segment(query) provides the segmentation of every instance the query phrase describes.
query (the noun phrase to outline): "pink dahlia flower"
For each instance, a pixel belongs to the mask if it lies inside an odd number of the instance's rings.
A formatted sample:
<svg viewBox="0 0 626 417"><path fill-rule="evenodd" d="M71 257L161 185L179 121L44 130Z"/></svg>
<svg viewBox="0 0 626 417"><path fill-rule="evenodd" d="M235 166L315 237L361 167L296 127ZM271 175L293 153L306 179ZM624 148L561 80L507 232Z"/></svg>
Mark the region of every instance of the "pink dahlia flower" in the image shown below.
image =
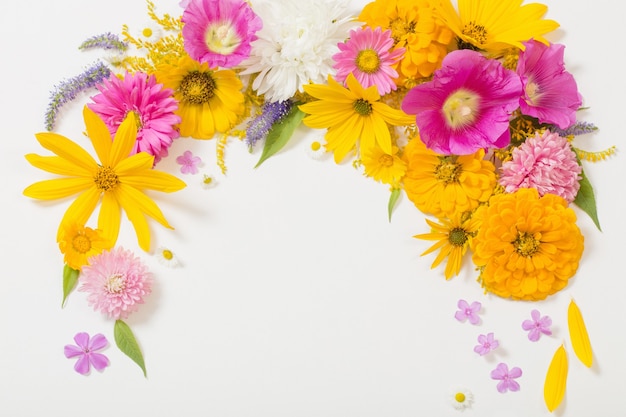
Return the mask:
<svg viewBox="0 0 626 417"><path fill-rule="evenodd" d="M505 69L500 62L488 59L478 52L469 50L457 50L451 52L444 58L441 68L435 72L432 80L415 87L408 92L403 101L402 108L406 113L416 115L416 122L422 140L426 146L437 153L463 155L471 154L482 148L496 147L501 148L510 143L509 124L510 113L517 109L522 89L520 78L515 72Z"/></svg>
<svg viewBox="0 0 626 417"><path fill-rule="evenodd" d="M230 68L239 64L250 55L251 47L250 43L257 39L256 32L262 28L262 21L252 10L249 4L243 0L191 0L187 4L182 16L183 26L182 32L185 50L193 59L202 63L207 63L211 67L218 67Z"/></svg>
<svg viewBox="0 0 626 417"><path fill-rule="evenodd" d="M582 168L578 163L575 155L567 139L545 130L542 134L537 133L534 137L529 138L512 152L512 159L504 163L501 168L501 175L499 181L506 191L511 193L521 188L534 188L538 190L540 196L550 193L560 196L571 203L575 198L580 186Z"/></svg>
<svg viewBox="0 0 626 417"><path fill-rule="evenodd" d="M155 77L141 72L132 74L126 73L123 79L113 76L96 86L101 93L91 97L93 103L88 104L88 107L102 118L113 136L129 112L134 112L139 121L136 143L131 154L139 152L147 152L155 157L155 163L168 154L168 149L180 133L174 128L180 121L180 117L174 113L178 108L178 102L172 97L173 91L169 89L164 89L162 84L157 84Z"/></svg>
<svg viewBox="0 0 626 417"><path fill-rule="evenodd" d="M394 42L390 30L383 32L379 26L374 30L368 27L350 31L350 37L346 42L337 44L340 51L332 57L336 62L334 67L337 71L335 79L343 84L351 72L364 88L376 85L381 96L386 94L396 89L395 79L399 76L394 68L405 52L405 48L399 48L392 50Z"/></svg>
<svg viewBox="0 0 626 417"><path fill-rule="evenodd" d="M99 310L110 318L117 319L125 319L133 312L137 311L140 304L144 304L144 297L150 294L153 280L145 265L130 251L118 247L109 251L105 251L89 259L89 265L83 267L80 279L81 285L79 291L88 293L87 301L95 310Z"/></svg>
<svg viewBox="0 0 626 417"><path fill-rule="evenodd" d="M517 71L522 80L523 86L523 94L519 103L523 114L535 117L542 123L556 124L560 129L565 129L576 123L576 112L582 104L582 98L578 91L576 82L573 76L565 70L563 58L564 52L564 45L553 44L549 46L533 40L524 43L525 51L520 52Z"/></svg>

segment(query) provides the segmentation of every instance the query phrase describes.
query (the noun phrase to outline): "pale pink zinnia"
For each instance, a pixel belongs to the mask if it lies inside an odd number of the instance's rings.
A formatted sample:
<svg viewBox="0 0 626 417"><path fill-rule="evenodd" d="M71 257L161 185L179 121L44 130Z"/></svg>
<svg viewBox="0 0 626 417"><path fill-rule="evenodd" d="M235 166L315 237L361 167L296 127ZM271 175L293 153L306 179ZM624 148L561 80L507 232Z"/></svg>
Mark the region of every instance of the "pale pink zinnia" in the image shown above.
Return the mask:
<svg viewBox="0 0 626 417"><path fill-rule="evenodd" d="M185 51L195 60L213 67L231 68L239 64L250 55L251 48L250 43L257 39L256 32L262 28L262 21L253 11L249 4L243 0L192 0L187 3L181 19L184 24L182 31Z"/></svg>
<svg viewBox="0 0 626 417"><path fill-rule="evenodd" d="M142 152L149 153L155 157L155 163L168 154L168 149L179 134L175 127L180 121L180 117L174 113L178 108L178 102L173 98L171 89L164 89L162 84L157 84L155 77L141 72L137 72L133 74L126 73L123 79L113 76L96 86L101 93L91 97L93 103L89 103L88 107L102 118L113 137L128 113L133 112L138 120L137 140L131 154Z"/></svg>
<svg viewBox="0 0 626 417"><path fill-rule="evenodd" d="M130 251L118 247L89 258L89 265L83 267L80 278L81 286L78 291L88 292L87 300L90 306L115 320L127 318L133 312L137 311L140 304L144 304L144 297L150 294L153 281L152 275L141 261Z"/></svg>
<svg viewBox="0 0 626 417"><path fill-rule="evenodd" d="M437 153L463 155L471 154L482 148L503 147L510 143L509 122L510 114L517 109L522 89L520 78L515 72L505 69L500 62L486 58L478 52L470 50L455 50L446 55L439 70L435 71L433 79L415 87L408 92L403 101L402 108L406 113L416 115L416 122L422 140L426 146Z"/></svg>
<svg viewBox="0 0 626 417"><path fill-rule="evenodd" d="M520 109L523 114L535 117L542 123L554 124L563 130L573 125L576 121L576 112L582 104L582 98L578 91L576 82L573 76L565 70L563 58L565 45L553 44L548 45L535 41L524 42L525 50L520 53L517 70L522 80L524 92L520 102Z"/></svg>
<svg viewBox="0 0 626 417"><path fill-rule="evenodd" d="M339 52L332 56L336 63L334 67L337 71L335 78L338 82L343 83L351 72L364 88L376 85L381 96L386 94L396 89L395 79L399 76L393 66L400 60L405 52L405 48L397 48L392 50L394 42L390 30L383 32L379 26L373 31L369 26L351 31L349 39L344 43L338 43Z"/></svg>
<svg viewBox="0 0 626 417"><path fill-rule="evenodd" d="M582 169L567 139L548 131L529 138L512 152L512 159L504 163L501 168L501 174L499 182L505 188L506 192L514 192L520 188L534 188L538 190L540 196L550 193L560 196L571 203L575 198L579 189Z"/></svg>

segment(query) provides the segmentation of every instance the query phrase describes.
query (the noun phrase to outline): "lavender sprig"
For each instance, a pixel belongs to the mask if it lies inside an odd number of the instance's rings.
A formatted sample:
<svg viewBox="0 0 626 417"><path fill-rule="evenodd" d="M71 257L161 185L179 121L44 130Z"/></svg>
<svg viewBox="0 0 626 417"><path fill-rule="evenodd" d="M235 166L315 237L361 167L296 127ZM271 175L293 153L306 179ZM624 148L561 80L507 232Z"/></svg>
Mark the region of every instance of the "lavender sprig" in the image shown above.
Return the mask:
<svg viewBox="0 0 626 417"><path fill-rule="evenodd" d="M284 101L265 103L262 108L262 113L249 123L246 132L246 137L245 141L251 149L258 141L266 138L270 130L274 124L279 122L284 119L291 109L293 104L289 99Z"/></svg>
<svg viewBox="0 0 626 417"><path fill-rule="evenodd" d="M572 135L572 136L576 136L592 132L598 130L598 127L591 123L585 122L578 122L566 129L561 129L557 127L553 127L553 132L558 134L564 137Z"/></svg>
<svg viewBox="0 0 626 417"><path fill-rule="evenodd" d="M74 99L79 93L88 89L110 76L111 70L100 61L97 62L80 74L64 81L57 85L51 93L49 105L45 115L45 126L48 131L52 131L54 126L58 111L62 105Z"/></svg>
<svg viewBox="0 0 626 417"><path fill-rule="evenodd" d="M103 34L91 37L84 41L78 48L79 50L83 50L99 48L103 49L108 50L114 49L123 52L128 48L128 44L120 40L118 36L109 32Z"/></svg>

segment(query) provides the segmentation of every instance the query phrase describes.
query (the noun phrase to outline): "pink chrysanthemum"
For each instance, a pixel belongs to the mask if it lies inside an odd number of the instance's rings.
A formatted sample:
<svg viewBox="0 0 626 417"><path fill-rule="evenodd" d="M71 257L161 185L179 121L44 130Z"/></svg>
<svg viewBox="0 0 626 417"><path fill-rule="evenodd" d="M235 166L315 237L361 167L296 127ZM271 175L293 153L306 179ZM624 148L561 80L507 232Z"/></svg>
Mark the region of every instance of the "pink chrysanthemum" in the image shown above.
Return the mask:
<svg viewBox="0 0 626 417"><path fill-rule="evenodd" d="M415 87L407 93L401 107L407 114L416 114L416 121L422 141L433 151L442 154L469 155L482 148L496 147L501 148L510 143L509 124L509 114L517 109L522 89L520 78L515 72L505 69L500 62L486 58L478 52L467 50L457 50L450 53L444 58L441 68L435 72L433 80Z"/></svg>
<svg viewBox="0 0 626 417"><path fill-rule="evenodd" d="M558 195L571 203L575 198L580 186L582 168L578 163L575 155L567 139L545 130L542 134L537 133L534 137L529 138L512 152L512 159L504 163L501 168L501 175L499 181L506 191L511 193L521 188L536 188L541 196L548 193Z"/></svg>
<svg viewBox="0 0 626 417"><path fill-rule="evenodd" d="M168 154L168 150L174 139L179 138L179 133L174 126L180 123L180 117L174 113L178 108L178 102L173 98L171 89L164 89L162 84L157 84L155 77L141 72L137 72L133 74L126 73L123 79L112 76L97 86L100 93L90 98L94 101L87 106L102 118L113 137L129 112L133 112L137 116L138 124L137 139L131 154L142 152L147 152L155 157L155 163Z"/></svg>
<svg viewBox="0 0 626 417"><path fill-rule="evenodd" d="M390 30L383 32L379 26L373 31L370 26L350 31L350 38L344 43L337 44L340 52L332 56L336 62L334 67L337 71L335 78L338 82L344 83L351 72L364 88L376 85L381 96L386 94L396 89L395 79L399 76L394 66L403 56L405 49L399 48L392 50L394 43Z"/></svg>
<svg viewBox="0 0 626 417"><path fill-rule="evenodd" d="M256 32L262 28L262 21L252 10L249 4L243 0L191 0L186 6L182 16L183 27L182 32L185 50L192 58L201 63L206 63L211 67L217 67L230 68L239 64L250 55L251 48L250 43L257 39Z"/></svg>
<svg viewBox="0 0 626 417"><path fill-rule="evenodd" d="M78 291L88 292L87 301L95 310L99 310L110 318L117 320L126 318L133 312L137 311L140 304L144 304L144 297L150 294L153 280L152 276L143 263L130 251L119 247L109 251L105 251L89 259L89 265L83 267L80 280L82 284Z"/></svg>
<svg viewBox="0 0 626 417"><path fill-rule="evenodd" d="M522 80L523 86L523 95L520 101L520 108L523 114L535 117L542 123L556 124L560 129L565 129L576 123L576 112L582 104L582 98L578 91L576 82L573 76L565 70L563 58L564 52L564 45L552 44L548 46L536 41L524 42L525 51L520 52L517 71Z"/></svg>

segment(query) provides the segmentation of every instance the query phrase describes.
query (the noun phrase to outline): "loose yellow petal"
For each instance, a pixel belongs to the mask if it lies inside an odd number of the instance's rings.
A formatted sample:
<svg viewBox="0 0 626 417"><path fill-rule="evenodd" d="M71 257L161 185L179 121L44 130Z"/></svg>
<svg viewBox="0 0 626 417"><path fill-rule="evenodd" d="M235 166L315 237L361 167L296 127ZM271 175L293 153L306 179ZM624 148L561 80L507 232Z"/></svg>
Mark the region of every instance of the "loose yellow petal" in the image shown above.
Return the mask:
<svg viewBox="0 0 626 417"><path fill-rule="evenodd" d="M592 367L593 358L593 354L585 323L579 308L576 303L572 300L569 305L568 310L568 324L571 342L574 351L579 360L588 367Z"/></svg>
<svg viewBox="0 0 626 417"><path fill-rule="evenodd" d="M549 366L546 377L544 387L544 399L547 407L550 412L554 411L559 406L563 399L565 394L568 369L568 365L566 353L563 345L561 345L555 353Z"/></svg>

